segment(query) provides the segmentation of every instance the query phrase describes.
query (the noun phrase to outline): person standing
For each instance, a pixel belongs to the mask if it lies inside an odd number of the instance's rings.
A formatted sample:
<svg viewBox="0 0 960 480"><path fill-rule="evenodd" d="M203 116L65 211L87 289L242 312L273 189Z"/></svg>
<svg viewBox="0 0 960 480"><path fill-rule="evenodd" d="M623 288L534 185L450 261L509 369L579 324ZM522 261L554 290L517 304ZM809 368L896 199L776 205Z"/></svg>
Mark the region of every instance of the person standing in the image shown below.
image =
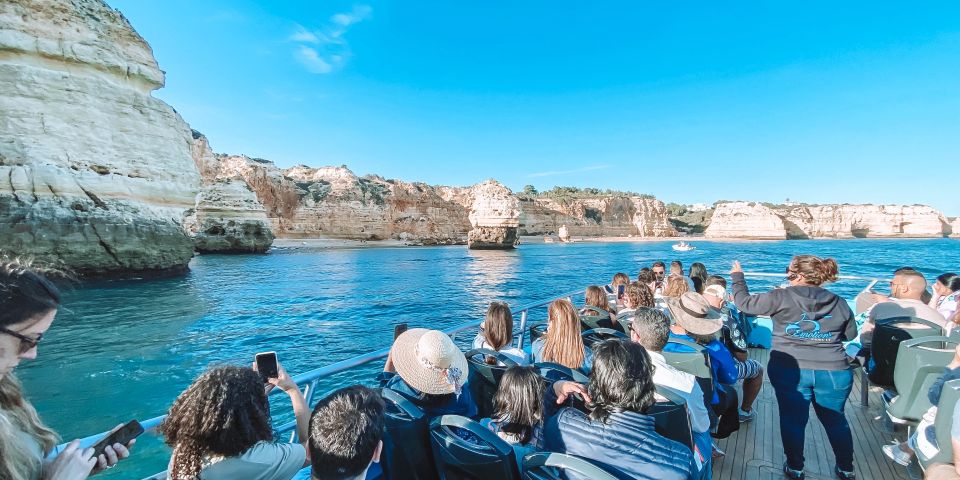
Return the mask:
<svg viewBox="0 0 960 480"><path fill-rule="evenodd" d="M836 458L835 475L842 480L854 480L852 433L843 410L853 384L853 373L842 343L857 336L854 314L844 299L823 288L823 284L837 280L839 271L835 260L800 254L792 259L787 269L788 287L754 295L750 295L739 261L734 261L731 271L734 304L747 315L767 315L773 319L773 341L767 371L778 402L781 435L786 461L782 469L789 479L804 479L804 437L811 400L818 418L824 427Z"/></svg>

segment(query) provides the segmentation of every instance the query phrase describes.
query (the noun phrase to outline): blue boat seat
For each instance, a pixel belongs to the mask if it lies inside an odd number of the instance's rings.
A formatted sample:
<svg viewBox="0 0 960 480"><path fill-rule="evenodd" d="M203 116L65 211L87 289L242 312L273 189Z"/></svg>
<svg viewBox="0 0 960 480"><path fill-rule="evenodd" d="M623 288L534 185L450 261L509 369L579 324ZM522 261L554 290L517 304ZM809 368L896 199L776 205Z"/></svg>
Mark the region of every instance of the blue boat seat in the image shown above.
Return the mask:
<svg viewBox="0 0 960 480"><path fill-rule="evenodd" d="M596 328L584 331L581 335L584 345L588 348L593 348L593 345L609 339L626 339L627 337L624 333L618 330L606 328Z"/></svg>
<svg viewBox="0 0 960 480"><path fill-rule="evenodd" d="M524 480L558 480L572 478L581 478L595 480L620 480L621 477L607 471L600 466L590 461L576 456L558 453L542 452L525 455L522 466Z"/></svg>
<svg viewBox="0 0 960 480"><path fill-rule="evenodd" d="M465 353L469 369L467 385L478 408L478 418L490 417L493 411L493 398L498 388L503 375L509 367L517 365L515 361L501 353L488 349L472 349ZM491 365L485 362L487 358L495 358L499 365Z"/></svg>
<svg viewBox="0 0 960 480"><path fill-rule="evenodd" d="M386 480L439 480L435 469L430 446L429 425L429 417L412 402L393 390L384 387L380 393L386 404L385 417L385 430L383 438L383 449L381 462Z"/></svg>
<svg viewBox="0 0 960 480"><path fill-rule="evenodd" d="M454 415L445 415L432 419L430 427L430 440L436 467L441 480L490 480L495 479L514 480L520 478L519 466L512 446L494 433L480 424L465 417ZM469 441L457 430L469 432Z"/></svg>
<svg viewBox="0 0 960 480"><path fill-rule="evenodd" d="M655 421L655 430L662 436L682 444L694 451L694 444L687 405L685 399L667 389L657 386L656 390L658 395L664 397L667 401L658 401L647 410L646 415L653 417Z"/></svg>

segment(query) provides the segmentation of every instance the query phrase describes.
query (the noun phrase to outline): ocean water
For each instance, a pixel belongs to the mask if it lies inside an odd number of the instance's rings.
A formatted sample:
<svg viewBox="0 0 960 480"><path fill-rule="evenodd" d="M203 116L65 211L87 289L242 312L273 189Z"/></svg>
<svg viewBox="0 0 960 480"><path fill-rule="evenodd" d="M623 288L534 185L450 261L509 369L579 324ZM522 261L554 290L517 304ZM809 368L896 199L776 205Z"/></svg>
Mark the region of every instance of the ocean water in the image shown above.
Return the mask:
<svg viewBox="0 0 960 480"><path fill-rule="evenodd" d="M471 251L463 247L373 248L327 250L277 249L266 255L236 256L199 256L192 261L189 275L174 279L86 284L66 294L63 308L41 346L38 359L22 364L17 372L40 415L67 440L93 434L133 418L145 419L164 413L176 396L204 369L217 364L250 364L256 352L273 350L292 375L388 346L396 323L441 329L481 320L489 301L503 300L515 306L552 298L588 285L606 283L620 270L635 278L637 271L657 260L705 263L710 273L727 274L733 260L741 260L746 271L782 273L792 255L804 253L837 258L842 275L885 276L900 266L911 265L925 273L930 281L945 271L960 271L960 240L929 240L823 240L771 242L694 242L694 252L672 252L670 242L545 244L523 245L515 251ZM164 469L169 455L157 437L144 436L129 460L99 478L140 478ZM356 382L370 385L381 362L327 379L320 392ZM829 288L850 298L863 288L865 281L841 281ZM289 402L283 394L271 396L277 422L289 417ZM779 283L780 279L748 279L753 292L764 291ZM531 313L531 321L545 319L544 307Z"/></svg>

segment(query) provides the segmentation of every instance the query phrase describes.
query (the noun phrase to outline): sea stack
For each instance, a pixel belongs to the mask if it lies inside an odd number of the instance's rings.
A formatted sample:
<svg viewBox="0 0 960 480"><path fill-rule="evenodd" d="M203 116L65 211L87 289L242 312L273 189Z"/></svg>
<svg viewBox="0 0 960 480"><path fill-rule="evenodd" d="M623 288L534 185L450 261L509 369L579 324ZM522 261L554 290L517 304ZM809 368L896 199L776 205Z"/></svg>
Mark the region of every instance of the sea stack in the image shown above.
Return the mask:
<svg viewBox="0 0 960 480"><path fill-rule="evenodd" d="M473 249L514 249L518 239L518 229L520 221L520 205L519 201L508 188L493 180L487 180L471 188L470 195L473 199L470 211L469 217L472 228L468 234L468 248Z"/></svg>
<svg viewBox="0 0 960 480"><path fill-rule="evenodd" d="M65 265L81 275L120 276L185 272L195 246L181 226L184 212L193 206L201 182L191 156L191 129L169 105L150 96L152 91L162 87L165 81L150 48L121 14L98 0L32 0L0 3L0 247L4 253Z"/></svg>

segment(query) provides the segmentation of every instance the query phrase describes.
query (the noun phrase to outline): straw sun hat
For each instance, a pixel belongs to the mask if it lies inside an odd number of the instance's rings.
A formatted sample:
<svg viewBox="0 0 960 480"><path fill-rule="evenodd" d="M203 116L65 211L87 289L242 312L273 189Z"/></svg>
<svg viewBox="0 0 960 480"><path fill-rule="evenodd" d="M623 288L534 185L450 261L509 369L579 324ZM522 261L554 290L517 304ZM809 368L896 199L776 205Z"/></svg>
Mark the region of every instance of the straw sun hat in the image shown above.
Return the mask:
<svg viewBox="0 0 960 480"><path fill-rule="evenodd" d="M446 334L440 331L417 328L406 331L395 340L391 353L394 366L398 374L409 386L423 393L438 395L442 394L459 393L461 388L466 381L468 370L466 357Z"/></svg>
<svg viewBox="0 0 960 480"><path fill-rule="evenodd" d="M698 335L710 335L720 330L723 324L721 320L722 316L720 312L713 309L702 295L692 292L686 292L681 297L668 299L667 305L676 323L689 332Z"/></svg>

